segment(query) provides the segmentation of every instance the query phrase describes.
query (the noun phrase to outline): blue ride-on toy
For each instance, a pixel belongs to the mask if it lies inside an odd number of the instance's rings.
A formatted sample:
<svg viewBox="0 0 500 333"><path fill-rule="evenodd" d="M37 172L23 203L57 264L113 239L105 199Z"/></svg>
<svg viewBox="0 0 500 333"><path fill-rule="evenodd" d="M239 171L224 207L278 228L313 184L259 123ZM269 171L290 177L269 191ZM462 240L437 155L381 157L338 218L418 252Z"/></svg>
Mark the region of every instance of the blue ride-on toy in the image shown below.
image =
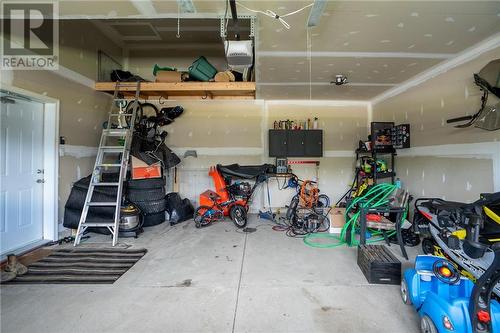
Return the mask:
<svg viewBox="0 0 500 333"><path fill-rule="evenodd" d="M492 290L500 280L500 244L492 247L495 257L491 266L475 283L461 275L451 262L441 257L426 255L417 256L414 268L405 271L401 284L401 295L404 303L413 305L420 317L421 333L500 333L500 304L497 299L492 299Z"/></svg>

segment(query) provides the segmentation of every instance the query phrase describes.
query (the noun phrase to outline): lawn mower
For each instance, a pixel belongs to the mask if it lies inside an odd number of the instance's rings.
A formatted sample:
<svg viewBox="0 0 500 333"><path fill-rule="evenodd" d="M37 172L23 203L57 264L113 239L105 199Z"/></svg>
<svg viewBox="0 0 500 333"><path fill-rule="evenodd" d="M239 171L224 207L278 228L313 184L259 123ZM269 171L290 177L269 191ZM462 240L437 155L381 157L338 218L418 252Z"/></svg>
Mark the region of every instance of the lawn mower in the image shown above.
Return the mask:
<svg viewBox="0 0 500 333"><path fill-rule="evenodd" d="M422 243L423 253L439 255L451 260L462 273L473 280L480 278L492 263L494 259L494 255L490 248L494 244L500 242L500 218L497 209L500 202L500 192L491 194L482 194L479 200L469 204L465 203L447 201L436 198L420 198L415 201L415 208L414 225L419 233L425 237ZM495 294L500 297L500 282L494 289Z"/></svg>
<svg viewBox="0 0 500 333"><path fill-rule="evenodd" d="M199 198L200 205L196 210L194 216L195 226L198 228L209 225L210 223L221 220L228 215L238 228L244 228L247 223L247 213L249 208L249 204L256 187L267 179L267 173L273 173L274 166L270 164L266 164L253 166L241 166L237 164L226 165L224 166L219 164L215 167L210 167L209 174L213 179L215 187L215 191L207 190L202 193ZM241 179L254 181L253 186L247 181L241 181Z"/></svg>
<svg viewBox="0 0 500 333"><path fill-rule="evenodd" d="M500 332L500 303L493 293L493 289L500 279L500 243L491 246L494 259L490 266L475 283L460 274L453 263L441 257L426 255L416 256L415 267L404 272L401 284L401 295L404 303L413 305L420 317L420 327L422 333L490 333Z"/></svg>

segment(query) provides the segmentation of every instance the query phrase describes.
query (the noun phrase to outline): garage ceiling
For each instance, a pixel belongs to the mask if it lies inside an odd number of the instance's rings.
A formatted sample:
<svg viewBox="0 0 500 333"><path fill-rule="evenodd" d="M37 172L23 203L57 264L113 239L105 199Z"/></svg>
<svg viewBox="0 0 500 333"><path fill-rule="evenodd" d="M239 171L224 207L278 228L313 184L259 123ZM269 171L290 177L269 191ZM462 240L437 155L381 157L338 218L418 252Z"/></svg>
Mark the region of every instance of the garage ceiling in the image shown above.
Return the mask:
<svg viewBox="0 0 500 333"><path fill-rule="evenodd" d="M496 1L329 1L318 25L307 32L306 25L310 9L285 18L292 28L286 29L275 19L238 8L239 15L257 15L257 76L258 98L273 99L308 99L311 91L312 99L341 99L368 100L441 62L452 58L462 51L487 38L500 32L500 3ZM84 1L62 0L60 4L61 16L74 15L107 18L129 18L176 17L178 10L177 1L136 0L132 1ZM239 0L247 7L261 11L272 10L280 15L299 9L313 1L275 1ZM195 17L216 17L225 13L225 1L192 0L197 13L181 15ZM351 85L333 86L328 83L339 73L347 75ZM217 42L218 31L206 31L205 43ZM171 38L173 34L165 34L176 20L165 20L164 38ZM192 44L201 43L187 30L185 42ZM147 32L149 27L143 26L140 31ZM311 67L307 56L310 49ZM308 33L311 47L307 47ZM127 34L128 28L122 28Z"/></svg>

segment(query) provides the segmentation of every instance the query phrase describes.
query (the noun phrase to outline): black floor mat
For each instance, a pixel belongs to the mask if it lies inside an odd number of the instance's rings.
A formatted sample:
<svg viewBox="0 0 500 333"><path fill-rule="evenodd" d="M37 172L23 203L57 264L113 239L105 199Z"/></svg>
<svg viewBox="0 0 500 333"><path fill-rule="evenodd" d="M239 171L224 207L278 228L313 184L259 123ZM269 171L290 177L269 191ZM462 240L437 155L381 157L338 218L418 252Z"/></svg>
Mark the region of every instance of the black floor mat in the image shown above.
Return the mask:
<svg viewBox="0 0 500 333"><path fill-rule="evenodd" d="M72 248L54 250L50 255L40 260L29 265L27 273L14 279L5 284L112 284L147 253L146 249L97 248Z"/></svg>

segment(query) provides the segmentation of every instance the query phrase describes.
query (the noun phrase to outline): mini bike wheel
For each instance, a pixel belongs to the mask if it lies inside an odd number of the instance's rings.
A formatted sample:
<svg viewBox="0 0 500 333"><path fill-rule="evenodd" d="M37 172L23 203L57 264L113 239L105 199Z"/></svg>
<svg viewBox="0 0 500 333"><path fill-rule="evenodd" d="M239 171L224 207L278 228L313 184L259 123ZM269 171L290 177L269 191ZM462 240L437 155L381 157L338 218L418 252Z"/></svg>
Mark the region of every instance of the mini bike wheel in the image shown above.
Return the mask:
<svg viewBox="0 0 500 333"><path fill-rule="evenodd" d="M234 224L239 228L243 228L246 226L247 222L247 213L246 208L240 205L234 205L230 210L230 216Z"/></svg>
<svg viewBox="0 0 500 333"><path fill-rule="evenodd" d="M125 109L125 114L129 114L133 113L133 109L136 108L136 112L135 125L139 124L142 118L144 113L142 104L140 102L136 101L133 101L129 102ZM130 117L126 117L126 121L128 126L130 126Z"/></svg>
<svg viewBox="0 0 500 333"><path fill-rule="evenodd" d="M212 208L208 206L199 206L195 211L194 216L194 220L196 228L200 228L206 226L217 219L218 214L212 214L209 212L213 209Z"/></svg>
<svg viewBox="0 0 500 333"><path fill-rule="evenodd" d="M434 241L430 238L424 238L421 245L423 250L424 254L430 255L434 254Z"/></svg>
<svg viewBox="0 0 500 333"><path fill-rule="evenodd" d="M426 315L425 314L422 318L421 316L420 327L421 333L438 333L437 329L435 325L430 317Z"/></svg>
<svg viewBox="0 0 500 333"><path fill-rule="evenodd" d="M401 297L403 301L404 304L411 305L412 303L410 297L407 283L405 279L404 278L401 280L400 291Z"/></svg>
<svg viewBox="0 0 500 333"><path fill-rule="evenodd" d="M291 220L295 215L296 217L297 206L298 208L299 200L300 200L298 195L295 195L292 199L287 209L286 214L286 218L287 220Z"/></svg>

